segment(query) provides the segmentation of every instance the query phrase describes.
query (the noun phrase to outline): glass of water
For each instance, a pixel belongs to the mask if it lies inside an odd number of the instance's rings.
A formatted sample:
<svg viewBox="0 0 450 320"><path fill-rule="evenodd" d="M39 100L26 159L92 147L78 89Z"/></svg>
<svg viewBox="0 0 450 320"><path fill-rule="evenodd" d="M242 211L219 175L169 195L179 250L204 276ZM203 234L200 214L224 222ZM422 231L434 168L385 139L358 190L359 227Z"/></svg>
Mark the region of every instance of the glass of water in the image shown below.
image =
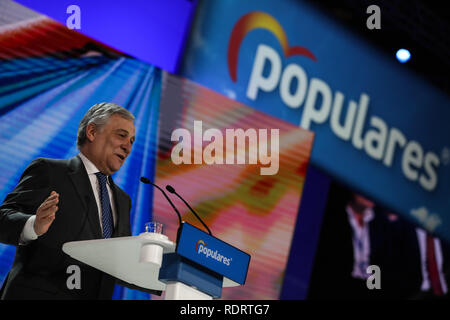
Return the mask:
<svg viewBox="0 0 450 320"><path fill-rule="evenodd" d="M149 222L145 224L145 232L162 234L163 232L163 224L158 222L156 222L152 221L154 222Z"/></svg>

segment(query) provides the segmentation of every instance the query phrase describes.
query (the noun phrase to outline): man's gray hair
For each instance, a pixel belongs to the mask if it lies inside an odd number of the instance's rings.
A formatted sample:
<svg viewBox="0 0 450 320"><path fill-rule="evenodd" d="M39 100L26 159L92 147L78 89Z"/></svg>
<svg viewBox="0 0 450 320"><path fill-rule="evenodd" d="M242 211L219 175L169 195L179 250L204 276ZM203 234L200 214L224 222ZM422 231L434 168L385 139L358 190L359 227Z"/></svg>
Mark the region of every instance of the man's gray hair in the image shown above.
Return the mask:
<svg viewBox="0 0 450 320"><path fill-rule="evenodd" d="M136 119L131 112L119 105L113 103L107 102L103 102L94 105L89 109L82 119L79 125L77 135L77 146L79 150L82 147L86 141L86 129L89 124L94 123L100 130L109 120L109 119L113 114L117 114L128 120L134 121Z"/></svg>

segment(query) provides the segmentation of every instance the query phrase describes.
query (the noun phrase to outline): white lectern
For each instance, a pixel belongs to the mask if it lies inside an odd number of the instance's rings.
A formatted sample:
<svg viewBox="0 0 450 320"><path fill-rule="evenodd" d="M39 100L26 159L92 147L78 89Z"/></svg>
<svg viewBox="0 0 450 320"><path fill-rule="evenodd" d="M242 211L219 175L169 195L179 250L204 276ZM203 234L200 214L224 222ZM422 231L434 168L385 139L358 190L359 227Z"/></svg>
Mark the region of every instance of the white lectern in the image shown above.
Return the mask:
<svg viewBox="0 0 450 320"><path fill-rule="evenodd" d="M139 287L154 290L165 291L165 300L207 300L220 297L222 287L233 287L242 284L230 279L221 271L211 270L211 266L205 266L202 261L194 261L179 254L175 243L169 240L167 236L161 234L145 232L137 236L71 242L63 244L63 251L73 258L111 275L116 278ZM192 246L192 251L200 251L197 246L200 241L204 244L206 240L196 240L197 244ZM207 257L202 253L198 253L199 258L212 260L211 256ZM201 239L209 239L205 235L201 234ZM189 241L183 240L190 249ZM215 260L207 263L219 263ZM215 283L211 290L211 281ZM179 238L186 239L186 235ZM249 258L246 265L248 269ZM213 287L220 285L219 289ZM218 269L222 268L221 264Z"/></svg>

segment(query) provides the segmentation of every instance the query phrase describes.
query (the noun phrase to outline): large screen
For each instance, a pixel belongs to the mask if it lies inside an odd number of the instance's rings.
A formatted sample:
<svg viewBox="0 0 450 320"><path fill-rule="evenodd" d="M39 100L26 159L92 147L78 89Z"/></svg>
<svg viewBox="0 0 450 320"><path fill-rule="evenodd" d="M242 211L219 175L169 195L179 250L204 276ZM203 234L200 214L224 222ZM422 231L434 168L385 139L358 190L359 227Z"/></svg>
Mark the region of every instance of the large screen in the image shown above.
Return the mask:
<svg viewBox="0 0 450 320"><path fill-rule="evenodd" d="M223 290L223 299L279 299L302 193L313 140L313 133L258 111L186 79L166 73L163 82L159 123L158 154L156 165L156 183L161 186L171 185L200 215L216 237L252 255L245 287ZM158 192L154 194L154 218L166 225L166 233L174 239L178 225L176 215L162 194ZM173 198L174 202L182 214L183 219L201 228L201 224L179 199ZM229 130L246 132L245 143L240 144L238 140L226 135ZM236 148L231 162L226 153L230 145ZM181 151L186 156L184 164L177 159ZM214 141L215 147L211 159L208 155ZM257 149L258 157L252 159L252 149ZM185 132L184 138L180 138L176 132ZM252 132L257 139L256 144L252 142ZM201 162L198 156L196 150L204 157ZM243 156L242 163L238 163L241 151ZM268 162L261 155L272 158ZM186 131L175 131L182 128Z"/></svg>
<svg viewBox="0 0 450 320"><path fill-rule="evenodd" d="M151 220L152 199L148 195L147 189L143 189L147 197L140 197L142 185L139 184L139 176L152 176L154 172L155 151L161 80L161 70L149 64L127 57L123 54L66 27L46 17L20 7L12 6L9 12L9 17L16 17L0 27L0 131L0 196L1 202L17 183L23 171L33 159L38 157L61 158L69 158L77 155L76 141L77 129L81 119L88 109L94 104L105 101L114 102L130 110L136 117L136 140L132 151L126 164L114 177L114 181L130 195L134 206L131 213L133 235L144 231L144 223ZM16 247L0 244L0 283L4 280L11 266ZM147 299L149 294L117 286L114 295L114 299Z"/></svg>

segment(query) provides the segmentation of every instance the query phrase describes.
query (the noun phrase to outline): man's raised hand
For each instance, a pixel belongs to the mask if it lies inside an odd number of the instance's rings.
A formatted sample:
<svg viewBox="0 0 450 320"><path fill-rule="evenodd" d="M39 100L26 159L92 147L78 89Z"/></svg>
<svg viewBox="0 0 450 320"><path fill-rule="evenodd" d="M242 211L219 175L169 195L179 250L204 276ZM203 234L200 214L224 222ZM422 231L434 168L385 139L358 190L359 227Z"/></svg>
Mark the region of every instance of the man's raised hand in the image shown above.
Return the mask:
<svg viewBox="0 0 450 320"><path fill-rule="evenodd" d="M58 209L59 195L56 191L52 191L49 196L39 207L36 212L36 216L34 224L34 230L37 235L40 236L48 231L49 228L55 218L55 214Z"/></svg>

